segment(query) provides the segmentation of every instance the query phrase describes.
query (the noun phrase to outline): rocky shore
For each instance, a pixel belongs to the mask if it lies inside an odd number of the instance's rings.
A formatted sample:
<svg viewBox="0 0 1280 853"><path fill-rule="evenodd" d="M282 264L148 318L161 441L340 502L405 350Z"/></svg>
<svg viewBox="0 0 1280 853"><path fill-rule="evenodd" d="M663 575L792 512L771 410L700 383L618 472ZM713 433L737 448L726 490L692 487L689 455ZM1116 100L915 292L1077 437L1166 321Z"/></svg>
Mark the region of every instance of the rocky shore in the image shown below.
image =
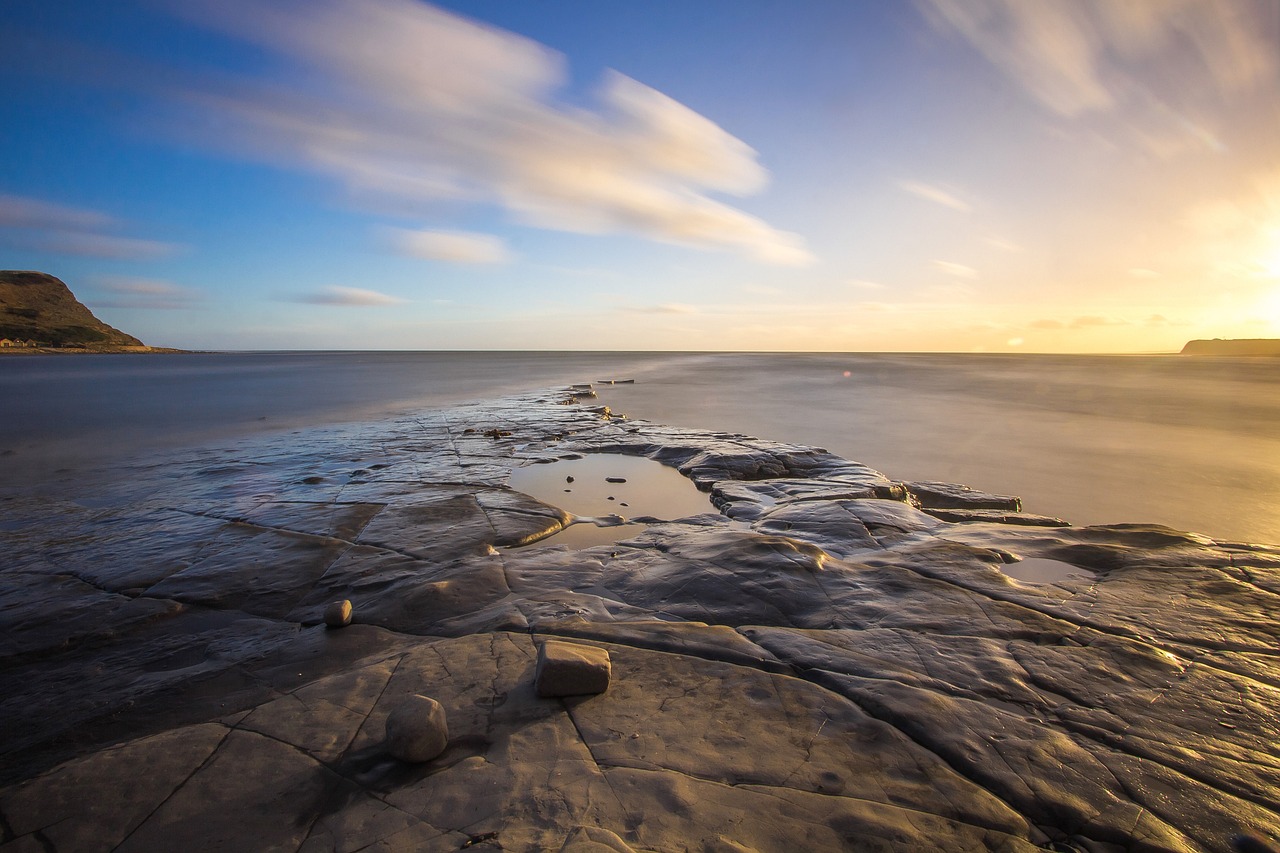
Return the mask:
<svg viewBox="0 0 1280 853"><path fill-rule="evenodd" d="M824 451L743 436L677 429L615 417L580 388L467 405L402 420L284 435L142 461L113 472L67 476L36 492L0 487L0 725L0 850L762 850L1266 850L1280 843L1280 550L1140 524L1081 527L1023 511L1018 500L943 483L904 483ZM707 494L706 512L672 519L648 514L626 540L574 550L555 541L575 517L508 486L512 468L604 452L641 456L675 467ZM388 721L418 695L439 703L444 750L424 761L395 758L388 748ZM1048 584L1015 579L1015 568L1038 561L1077 570ZM540 655L584 668L566 681L540 672Z"/></svg>

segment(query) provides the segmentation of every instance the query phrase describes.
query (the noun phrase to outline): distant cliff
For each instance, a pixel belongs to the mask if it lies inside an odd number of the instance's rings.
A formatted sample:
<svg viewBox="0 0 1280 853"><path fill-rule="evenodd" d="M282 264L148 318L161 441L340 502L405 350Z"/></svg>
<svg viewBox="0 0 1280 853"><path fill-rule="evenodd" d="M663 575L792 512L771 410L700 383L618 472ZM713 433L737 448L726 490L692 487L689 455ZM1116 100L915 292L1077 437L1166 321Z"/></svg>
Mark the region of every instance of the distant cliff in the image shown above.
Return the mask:
<svg viewBox="0 0 1280 853"><path fill-rule="evenodd" d="M80 348L102 351L124 348L145 348L141 341L100 321L74 296L65 283L53 276L34 271L0 271L0 341L7 340L6 349L19 342L30 347Z"/></svg>
<svg viewBox="0 0 1280 853"><path fill-rule="evenodd" d="M1280 339L1214 339L1212 340L1193 340L1188 342L1181 351L1182 354L1191 355L1244 356L1280 356Z"/></svg>

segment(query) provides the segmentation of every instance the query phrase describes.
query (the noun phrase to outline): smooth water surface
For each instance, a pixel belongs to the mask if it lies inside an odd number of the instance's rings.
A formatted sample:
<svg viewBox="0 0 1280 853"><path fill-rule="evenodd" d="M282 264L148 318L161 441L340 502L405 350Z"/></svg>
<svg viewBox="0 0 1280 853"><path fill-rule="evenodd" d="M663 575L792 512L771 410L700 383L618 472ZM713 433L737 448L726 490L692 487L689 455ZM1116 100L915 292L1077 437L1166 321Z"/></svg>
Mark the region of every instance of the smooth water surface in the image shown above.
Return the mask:
<svg viewBox="0 0 1280 853"><path fill-rule="evenodd" d="M1025 511L1063 517L1076 524L1154 522L1226 539L1280 543L1280 359L1165 356L1098 356L939 354L708 354L637 373L637 384L600 387L600 397L615 410L667 424L731 431L822 447L903 480L941 480L1023 497Z"/></svg>
<svg viewBox="0 0 1280 853"><path fill-rule="evenodd" d="M161 449L224 441L257 433L381 417L510 393L605 379L636 379L636 385L597 385L602 401L617 411L658 422L820 446L901 479L943 480L1021 496L1028 512L1061 516L1076 524L1151 521L1227 539L1280 543L1280 359L1147 356L880 354L393 353L248 353L130 356L40 356L0 358L0 484L46 482L57 468L80 470Z"/></svg>
<svg viewBox="0 0 1280 853"><path fill-rule="evenodd" d="M668 521L717 511L705 493L700 492L692 482L673 468L646 458L619 454L588 454L580 458L560 460L552 463L527 465L513 470L509 483L511 487L579 517L590 519L609 519L610 526L598 526L590 521L579 522L539 543L583 547L617 541L643 533L643 526L632 521L638 517Z"/></svg>
<svg viewBox="0 0 1280 853"><path fill-rule="evenodd" d="M276 353L192 353L188 354L8 356L0 359L0 481L38 482L59 468L79 468L159 450L271 431L376 418L594 379L597 371L628 370L638 364L659 365L662 357L601 353L425 352L284 352Z"/></svg>
<svg viewBox="0 0 1280 853"><path fill-rule="evenodd" d="M1095 576L1093 572L1062 561L1044 558L1031 557L1014 563L1002 564L998 567L1004 574L1022 583L1043 584L1064 581L1088 579Z"/></svg>

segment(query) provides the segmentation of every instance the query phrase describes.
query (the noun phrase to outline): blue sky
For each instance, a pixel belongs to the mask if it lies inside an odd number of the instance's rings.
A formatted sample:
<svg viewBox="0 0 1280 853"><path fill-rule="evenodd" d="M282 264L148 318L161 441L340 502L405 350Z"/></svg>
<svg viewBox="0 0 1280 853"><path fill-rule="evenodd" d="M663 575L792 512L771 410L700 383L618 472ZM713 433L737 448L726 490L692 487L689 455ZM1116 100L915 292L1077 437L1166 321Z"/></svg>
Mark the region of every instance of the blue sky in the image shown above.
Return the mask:
<svg viewBox="0 0 1280 853"><path fill-rule="evenodd" d="M55 273L102 318L154 345L224 349L629 349L1013 351L1154 351L1176 349L1190 337L1280 337L1280 3L1183 0L923 0L907 2L462 2L431 5L411 0L8 2L4 11L11 47L1 59L0 266Z"/></svg>

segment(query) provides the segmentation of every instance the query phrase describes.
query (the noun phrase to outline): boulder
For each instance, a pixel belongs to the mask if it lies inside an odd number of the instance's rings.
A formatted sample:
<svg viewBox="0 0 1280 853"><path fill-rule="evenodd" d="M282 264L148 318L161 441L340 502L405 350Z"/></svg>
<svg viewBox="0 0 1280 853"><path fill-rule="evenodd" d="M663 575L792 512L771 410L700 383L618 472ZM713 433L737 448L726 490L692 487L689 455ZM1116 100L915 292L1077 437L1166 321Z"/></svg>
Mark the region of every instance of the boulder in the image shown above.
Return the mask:
<svg viewBox="0 0 1280 853"><path fill-rule="evenodd" d="M611 673L610 655L607 651L598 647L548 640L540 646L536 674L536 686L538 695L545 698L602 693L608 689Z"/></svg>
<svg viewBox="0 0 1280 853"><path fill-rule="evenodd" d="M405 762L418 763L431 760L444 751L448 742L448 731L444 708L436 700L420 695L411 695L391 712L386 723L386 750L394 757Z"/></svg>
<svg viewBox="0 0 1280 853"><path fill-rule="evenodd" d="M351 623L353 611L351 600L344 599L330 604L325 609L323 618L326 625L332 628L338 628L345 627Z"/></svg>

